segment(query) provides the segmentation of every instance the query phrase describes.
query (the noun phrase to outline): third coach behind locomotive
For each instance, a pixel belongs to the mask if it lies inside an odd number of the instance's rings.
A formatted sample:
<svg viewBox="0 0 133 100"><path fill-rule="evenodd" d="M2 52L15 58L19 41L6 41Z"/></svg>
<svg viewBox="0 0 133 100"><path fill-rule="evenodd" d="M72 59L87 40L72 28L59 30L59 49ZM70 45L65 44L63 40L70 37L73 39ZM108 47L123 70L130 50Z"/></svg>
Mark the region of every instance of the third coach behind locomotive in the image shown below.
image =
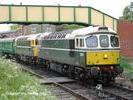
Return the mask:
<svg viewBox="0 0 133 100"><path fill-rule="evenodd" d="M73 78L86 80L90 81L95 82L99 81L104 83L109 82L114 80L117 75L121 74L123 70L120 66L120 62L119 61L120 57L119 54L120 50L118 34L116 33L111 29L107 27L103 27L95 26L97 27L90 26L90 27L79 29L72 31L71 30L67 31L58 32L52 33L44 37L41 41L41 45L39 55L40 62L40 60L44 60L47 66L57 71L73 77Z"/></svg>

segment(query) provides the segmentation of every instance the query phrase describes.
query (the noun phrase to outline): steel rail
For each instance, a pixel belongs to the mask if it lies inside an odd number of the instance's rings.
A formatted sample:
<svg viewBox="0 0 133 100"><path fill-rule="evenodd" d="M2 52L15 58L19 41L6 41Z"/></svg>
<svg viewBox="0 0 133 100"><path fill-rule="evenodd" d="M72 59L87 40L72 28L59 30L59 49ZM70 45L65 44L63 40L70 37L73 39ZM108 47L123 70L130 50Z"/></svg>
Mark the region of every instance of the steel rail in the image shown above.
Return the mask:
<svg viewBox="0 0 133 100"><path fill-rule="evenodd" d="M65 86L62 85L64 84L60 84L56 82L49 82L51 83L46 83L48 86L48 84L52 84L60 88L61 88L67 92L68 92L74 96L75 97L81 100L90 100L92 99L88 98L81 94L77 93L70 88L69 88ZM45 77L34 72L30 69L25 67L22 67L23 70L29 72L31 74L43 79ZM45 86L45 83L42 82L41 84L43 85L44 84ZM65 83L65 82L64 81L64 83ZM68 82L67 81L67 83L68 83Z"/></svg>
<svg viewBox="0 0 133 100"><path fill-rule="evenodd" d="M105 94L108 94L115 97L115 98L119 100L133 100L133 90L123 87L122 84L118 84L118 83L111 84L112 87L110 89L108 88L106 89L106 88L103 89L102 90L99 90L101 92ZM111 90L113 90L112 92ZM116 89L116 92L115 92ZM116 92L118 92L116 93ZM119 93L118 93L119 92Z"/></svg>

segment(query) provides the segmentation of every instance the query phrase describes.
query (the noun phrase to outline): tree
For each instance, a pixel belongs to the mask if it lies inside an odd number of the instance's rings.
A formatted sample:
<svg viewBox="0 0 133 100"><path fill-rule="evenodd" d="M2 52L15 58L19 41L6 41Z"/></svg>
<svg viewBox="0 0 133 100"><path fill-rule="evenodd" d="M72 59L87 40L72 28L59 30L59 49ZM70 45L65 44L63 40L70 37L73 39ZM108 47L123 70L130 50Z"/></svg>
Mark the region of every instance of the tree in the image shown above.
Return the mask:
<svg viewBox="0 0 133 100"><path fill-rule="evenodd" d="M121 19L128 20L132 20L133 22L133 2L131 2L130 5L126 6L123 11L123 17L122 15Z"/></svg>
<svg viewBox="0 0 133 100"><path fill-rule="evenodd" d="M21 25L14 24L10 26L10 30L14 30L13 31L20 29L22 25Z"/></svg>

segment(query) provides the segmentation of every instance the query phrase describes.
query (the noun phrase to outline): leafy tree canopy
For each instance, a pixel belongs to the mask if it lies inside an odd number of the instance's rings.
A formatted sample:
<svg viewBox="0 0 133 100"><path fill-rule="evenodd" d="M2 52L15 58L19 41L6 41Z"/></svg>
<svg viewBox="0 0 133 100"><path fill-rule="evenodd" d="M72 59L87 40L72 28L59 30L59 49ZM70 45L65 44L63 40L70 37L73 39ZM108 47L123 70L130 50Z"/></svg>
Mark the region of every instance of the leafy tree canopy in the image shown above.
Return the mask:
<svg viewBox="0 0 133 100"><path fill-rule="evenodd" d="M123 11L123 16L119 19L129 20L133 20L133 2L131 2L130 5L126 6Z"/></svg>
<svg viewBox="0 0 133 100"><path fill-rule="evenodd" d="M13 31L17 30L21 28L21 25L14 24L10 26L10 30L14 30Z"/></svg>

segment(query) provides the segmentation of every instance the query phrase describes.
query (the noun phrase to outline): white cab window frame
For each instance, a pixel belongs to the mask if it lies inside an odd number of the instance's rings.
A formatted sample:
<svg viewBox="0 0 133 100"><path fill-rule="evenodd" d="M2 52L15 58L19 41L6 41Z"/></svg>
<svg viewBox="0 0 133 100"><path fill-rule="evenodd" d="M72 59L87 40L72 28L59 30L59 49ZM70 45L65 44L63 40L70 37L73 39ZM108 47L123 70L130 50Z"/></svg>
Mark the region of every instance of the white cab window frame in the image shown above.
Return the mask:
<svg viewBox="0 0 133 100"><path fill-rule="evenodd" d="M86 48L85 41L84 37L75 37L74 41L75 43L75 48L80 48L78 49L83 48L81 49L85 48L84 49ZM82 45L81 43L82 41Z"/></svg>

